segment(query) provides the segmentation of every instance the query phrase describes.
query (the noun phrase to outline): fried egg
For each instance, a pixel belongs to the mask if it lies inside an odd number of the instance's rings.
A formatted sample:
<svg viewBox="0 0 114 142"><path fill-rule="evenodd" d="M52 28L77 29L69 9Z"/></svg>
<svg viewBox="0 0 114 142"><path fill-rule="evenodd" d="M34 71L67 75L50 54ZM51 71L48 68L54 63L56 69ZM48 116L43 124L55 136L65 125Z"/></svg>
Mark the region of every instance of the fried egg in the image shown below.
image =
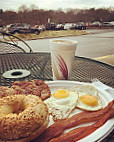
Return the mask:
<svg viewBox="0 0 114 142"><path fill-rule="evenodd" d="M47 106L49 110L49 112L52 116L55 121L60 119L64 119L68 117L75 108L76 106L78 95L74 92L70 92L67 90L57 90L51 97L44 101Z"/></svg>
<svg viewBox="0 0 114 142"><path fill-rule="evenodd" d="M102 102L99 96L98 97L98 92L96 88L90 85L84 85L80 87L78 91L78 94L77 107L82 109L85 110L90 111L94 111L98 110L102 108Z"/></svg>

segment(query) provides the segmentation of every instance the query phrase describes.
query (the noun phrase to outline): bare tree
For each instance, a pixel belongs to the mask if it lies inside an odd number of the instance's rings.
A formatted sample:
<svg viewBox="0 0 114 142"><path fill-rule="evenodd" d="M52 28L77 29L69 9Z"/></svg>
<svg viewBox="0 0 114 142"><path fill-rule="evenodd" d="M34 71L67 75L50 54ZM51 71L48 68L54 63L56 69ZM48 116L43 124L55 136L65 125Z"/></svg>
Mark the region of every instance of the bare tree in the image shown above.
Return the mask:
<svg viewBox="0 0 114 142"><path fill-rule="evenodd" d="M114 21L114 8L103 8L97 9L93 8L89 9L81 9L83 10L75 9L68 9L65 11L61 10L63 9L53 10L48 10L38 9L38 7L36 5L32 4L29 8L25 5L20 6L18 10L18 12L12 11L13 10L8 11L4 11L0 12L0 19L2 19L3 20L5 24L9 24L17 22L26 23L33 25L38 24L46 24L48 21L49 18L51 22L59 23L63 23L70 22L74 23L83 21L84 22L102 21Z"/></svg>

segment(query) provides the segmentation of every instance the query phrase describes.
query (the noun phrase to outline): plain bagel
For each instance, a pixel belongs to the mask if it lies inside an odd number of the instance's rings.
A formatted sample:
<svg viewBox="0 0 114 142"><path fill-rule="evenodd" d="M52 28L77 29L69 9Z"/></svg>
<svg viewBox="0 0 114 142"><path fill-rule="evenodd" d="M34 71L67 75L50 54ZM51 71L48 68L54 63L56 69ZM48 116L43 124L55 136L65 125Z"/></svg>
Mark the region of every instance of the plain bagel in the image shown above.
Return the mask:
<svg viewBox="0 0 114 142"><path fill-rule="evenodd" d="M49 116L47 107L41 99L37 96L31 95L27 95L27 96L19 94L20 95L13 95L5 97L0 99L0 141L4 141L23 142L28 142L34 139L40 135L45 129L47 126L49 122Z"/></svg>

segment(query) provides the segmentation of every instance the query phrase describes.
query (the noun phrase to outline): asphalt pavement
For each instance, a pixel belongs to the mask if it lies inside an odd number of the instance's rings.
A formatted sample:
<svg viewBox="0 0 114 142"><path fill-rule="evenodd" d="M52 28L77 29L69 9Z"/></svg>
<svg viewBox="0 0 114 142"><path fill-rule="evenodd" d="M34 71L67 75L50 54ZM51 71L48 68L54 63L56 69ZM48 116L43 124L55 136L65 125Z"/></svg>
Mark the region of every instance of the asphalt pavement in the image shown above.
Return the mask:
<svg viewBox="0 0 114 142"><path fill-rule="evenodd" d="M75 36L63 37L60 38L64 39L70 39L78 41L77 49L76 51L76 55L79 56L91 58L94 58L109 55L114 54L114 29L96 29L94 30L88 30L86 31L90 33L87 35ZM49 44L49 40L51 39L37 39L39 40L34 40L26 41L31 47L34 52L50 52Z"/></svg>
<svg viewBox="0 0 114 142"><path fill-rule="evenodd" d="M76 53L75 55L89 58L95 58L103 56L110 55L114 54L114 29L88 29L90 30L86 30L89 34L86 35L74 36L61 37L59 38L66 39L70 39L78 41L78 43ZM50 52L49 42L50 38L46 38L48 39L42 39L32 40L26 41L32 49L33 51L34 52ZM24 47L24 45L20 43L18 44L25 49L27 51L26 47Z"/></svg>

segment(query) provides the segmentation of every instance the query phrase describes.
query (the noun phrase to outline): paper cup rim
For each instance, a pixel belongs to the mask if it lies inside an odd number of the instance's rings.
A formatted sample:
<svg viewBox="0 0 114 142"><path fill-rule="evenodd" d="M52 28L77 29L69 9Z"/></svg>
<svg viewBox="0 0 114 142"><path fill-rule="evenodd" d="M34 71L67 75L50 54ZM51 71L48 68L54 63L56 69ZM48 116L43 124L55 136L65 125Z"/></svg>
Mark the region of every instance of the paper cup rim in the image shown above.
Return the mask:
<svg viewBox="0 0 114 142"><path fill-rule="evenodd" d="M70 45L70 44L63 42L64 43L60 42L54 42L54 40L55 40L68 41L73 43L71 44L77 44L79 43L75 40L67 39L55 38L53 39L48 40L50 41L50 43L62 44L66 45L64 44L69 45Z"/></svg>

